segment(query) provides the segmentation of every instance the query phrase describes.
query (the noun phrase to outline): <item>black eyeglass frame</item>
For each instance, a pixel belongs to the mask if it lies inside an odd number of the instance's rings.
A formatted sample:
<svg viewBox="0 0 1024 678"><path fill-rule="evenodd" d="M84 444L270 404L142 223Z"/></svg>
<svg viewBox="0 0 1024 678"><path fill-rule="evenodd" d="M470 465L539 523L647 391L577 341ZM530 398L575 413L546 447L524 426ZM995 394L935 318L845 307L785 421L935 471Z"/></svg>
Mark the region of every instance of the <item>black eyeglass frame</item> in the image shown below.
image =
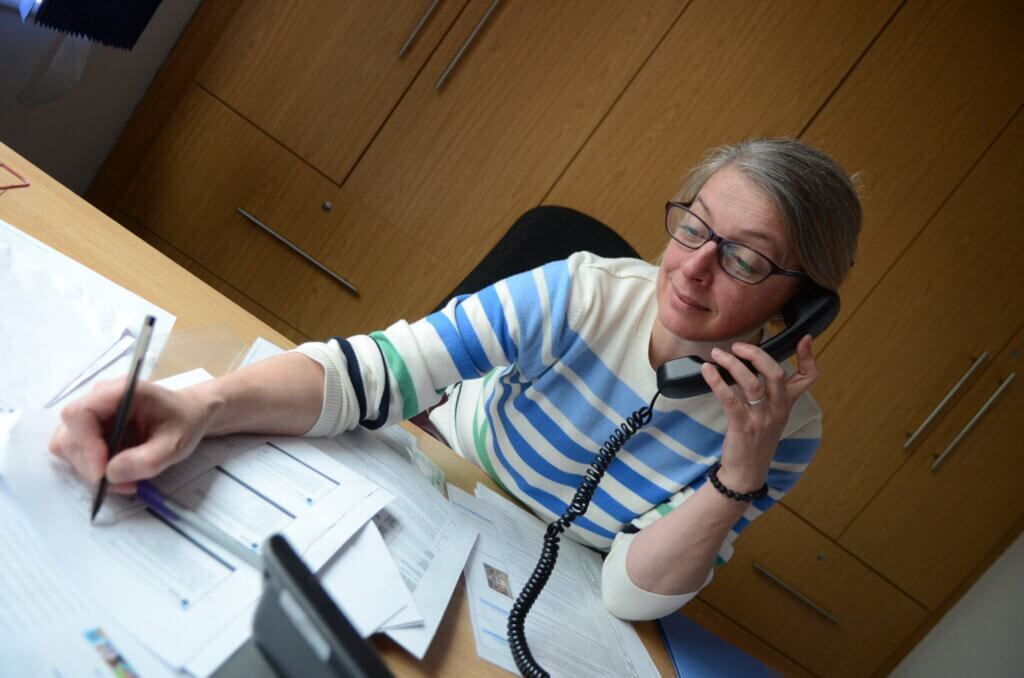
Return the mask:
<svg viewBox="0 0 1024 678"><path fill-rule="evenodd" d="M810 276L804 272L784 268L775 263L771 258L748 245L724 238L716 233L709 224L691 209L692 202L687 203L672 201L667 201L665 209L665 230L673 241L694 252L710 241L714 241L718 247L718 262L723 271L732 278L745 284L754 285L762 283L774 274L811 280ZM750 282L736 277L726 269L722 262L722 246L726 244L737 245L753 252L768 262L771 268L765 277L755 282ZM669 221L669 214L673 207L681 208L696 219L707 229L708 237L698 247L692 247L681 241L673 234Z"/></svg>

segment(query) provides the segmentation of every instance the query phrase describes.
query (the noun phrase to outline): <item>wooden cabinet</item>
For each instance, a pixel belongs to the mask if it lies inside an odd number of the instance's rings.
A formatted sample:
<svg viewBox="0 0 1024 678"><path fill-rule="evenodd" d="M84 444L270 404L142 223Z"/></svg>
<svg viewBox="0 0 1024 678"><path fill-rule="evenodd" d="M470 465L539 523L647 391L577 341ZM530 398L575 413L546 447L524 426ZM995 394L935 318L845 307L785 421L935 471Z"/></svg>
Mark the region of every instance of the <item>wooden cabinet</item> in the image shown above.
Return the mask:
<svg viewBox="0 0 1024 678"><path fill-rule="evenodd" d="M329 0L302 0L290 3L267 0L247 3L237 13L198 74L197 83L337 183L343 181L463 7L465 0L444 0L430 13L431 0L360 2ZM412 35L416 37L401 58L398 53Z"/></svg>
<svg viewBox="0 0 1024 678"><path fill-rule="evenodd" d="M199 87L193 87L124 194L118 207L132 220L182 252L306 336L320 338L379 329L407 312L424 310L423 283L438 263L414 242L398 232L354 198L325 179ZM236 209L242 208L359 288L359 296L354 295L246 219Z"/></svg>
<svg viewBox="0 0 1024 678"><path fill-rule="evenodd" d="M784 508L778 505L753 522L735 543L736 553L727 565L717 570L712 584L700 594L700 598L757 636L816 673L827 676L868 676L926 616L926 610Z"/></svg>
<svg viewBox="0 0 1024 678"><path fill-rule="evenodd" d="M1017 226L1024 211L1024 154L1024 115L1018 114L952 196L818 359L823 377L814 392L826 415L822 445L804 477L782 501L828 535L837 538L892 475L906 462L909 452L902 447L910 434L920 426L981 353L997 354L1024 320L1024 290L1018 264L1024 257L1024 232ZM903 525L910 540L914 524Z"/></svg>
<svg viewBox="0 0 1024 678"><path fill-rule="evenodd" d="M451 288L482 258L521 213L537 205L663 37L687 3L680 0L653 0L646 2L556 2L529 0L501 3L441 90L434 85L489 7L491 0L471 0L349 177L343 187L445 261Z"/></svg>
<svg viewBox="0 0 1024 678"><path fill-rule="evenodd" d="M949 415L919 447L839 539L842 546L930 608L938 608L1013 526L1024 518L1024 473L1018 427L1024 414L1024 326L996 357Z"/></svg>

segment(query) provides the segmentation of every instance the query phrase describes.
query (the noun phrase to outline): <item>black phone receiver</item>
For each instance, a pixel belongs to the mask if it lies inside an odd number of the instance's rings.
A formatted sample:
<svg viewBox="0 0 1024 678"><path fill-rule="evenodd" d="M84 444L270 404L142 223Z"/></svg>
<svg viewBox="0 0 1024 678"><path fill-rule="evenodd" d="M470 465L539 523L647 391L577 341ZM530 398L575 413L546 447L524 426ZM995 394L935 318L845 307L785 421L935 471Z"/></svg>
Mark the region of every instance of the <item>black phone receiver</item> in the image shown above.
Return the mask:
<svg viewBox="0 0 1024 678"><path fill-rule="evenodd" d="M807 334L817 337L828 327L838 314L840 307L840 300L838 294L817 285L809 285L800 291L787 303L782 312L785 329L759 346L780 363L794 354L800 339ZM709 393L710 388L700 373L701 367L706 361L696 356L690 356L669 361L657 368L657 381L659 392L668 398L686 398ZM735 383L728 371L719 370L725 380L730 385ZM749 361L743 360L744 364L756 374L757 370Z"/></svg>

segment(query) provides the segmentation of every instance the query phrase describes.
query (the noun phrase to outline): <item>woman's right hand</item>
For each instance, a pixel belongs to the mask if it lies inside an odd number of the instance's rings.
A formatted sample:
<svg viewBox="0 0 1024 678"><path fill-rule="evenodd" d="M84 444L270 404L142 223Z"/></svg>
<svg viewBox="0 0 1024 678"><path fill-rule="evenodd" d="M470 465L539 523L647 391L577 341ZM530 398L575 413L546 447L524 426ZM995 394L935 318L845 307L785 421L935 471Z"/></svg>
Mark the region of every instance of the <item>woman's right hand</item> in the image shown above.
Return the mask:
<svg viewBox="0 0 1024 678"><path fill-rule="evenodd" d="M145 381L137 383L124 446L119 454L110 460L107 439L121 398L127 386L127 378L97 383L89 394L66 406L61 413L62 421L50 440L49 448L52 453L68 461L82 478L95 484L105 474L112 492L127 494L135 492L135 481L154 477L170 466L185 459L196 447L208 430L211 408L194 392L187 390L175 392Z"/></svg>

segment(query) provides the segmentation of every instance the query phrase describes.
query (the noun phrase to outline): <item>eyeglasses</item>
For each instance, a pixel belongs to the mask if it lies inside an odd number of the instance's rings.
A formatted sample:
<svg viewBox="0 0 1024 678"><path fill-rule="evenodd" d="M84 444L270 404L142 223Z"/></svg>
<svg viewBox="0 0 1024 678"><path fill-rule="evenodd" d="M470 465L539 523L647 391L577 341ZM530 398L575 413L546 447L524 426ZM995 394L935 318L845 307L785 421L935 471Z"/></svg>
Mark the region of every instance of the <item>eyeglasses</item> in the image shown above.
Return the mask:
<svg viewBox="0 0 1024 678"><path fill-rule="evenodd" d="M665 228L671 238L681 245L692 250L697 250L709 241L714 241L718 246L718 262L723 271L732 277L746 284L759 284L772 275L779 275L810 279L806 273L783 268L761 253L737 242L725 239L715 233L707 223L690 209L690 203L668 202L666 206Z"/></svg>

